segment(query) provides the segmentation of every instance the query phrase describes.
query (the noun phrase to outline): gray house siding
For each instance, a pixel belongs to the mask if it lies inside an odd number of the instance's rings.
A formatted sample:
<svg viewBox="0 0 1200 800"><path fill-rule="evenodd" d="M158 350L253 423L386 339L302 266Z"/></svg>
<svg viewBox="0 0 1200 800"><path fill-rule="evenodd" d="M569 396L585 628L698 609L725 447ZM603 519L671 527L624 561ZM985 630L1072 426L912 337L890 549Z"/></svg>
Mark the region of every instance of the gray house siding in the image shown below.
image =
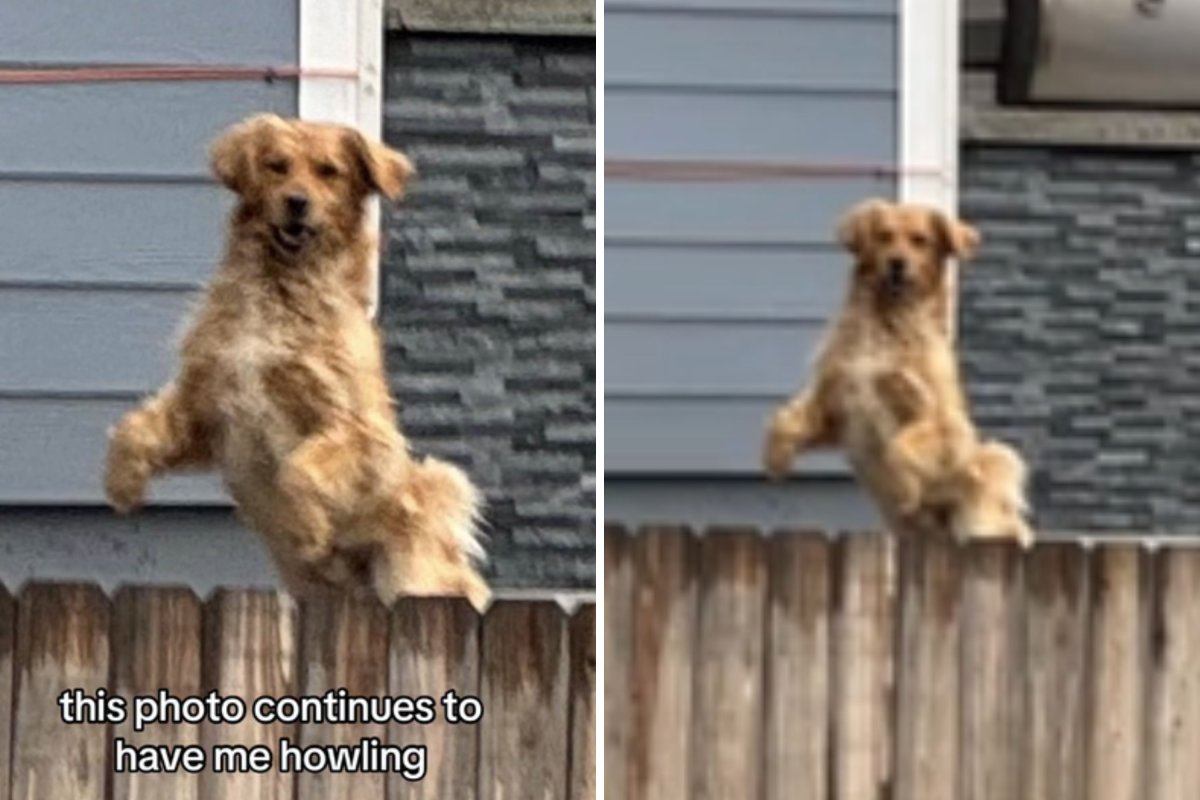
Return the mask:
<svg viewBox="0 0 1200 800"><path fill-rule="evenodd" d="M704 517L722 522L735 507L741 522L860 524L874 519L852 487L844 461L834 453L803 459L798 480L786 488L767 486L758 479L762 423L772 407L802 384L821 329L842 298L847 263L831 233L843 209L865 197L896 193L888 169L897 164L898 26L894 0L834 4L801 0L746 6L702 0L669 3L611 2L606 5L606 158L623 166L606 181L606 516L627 521ZM833 168L828 174L707 181L669 180L639 170L639 162L675 160L759 165L794 164Z"/></svg>

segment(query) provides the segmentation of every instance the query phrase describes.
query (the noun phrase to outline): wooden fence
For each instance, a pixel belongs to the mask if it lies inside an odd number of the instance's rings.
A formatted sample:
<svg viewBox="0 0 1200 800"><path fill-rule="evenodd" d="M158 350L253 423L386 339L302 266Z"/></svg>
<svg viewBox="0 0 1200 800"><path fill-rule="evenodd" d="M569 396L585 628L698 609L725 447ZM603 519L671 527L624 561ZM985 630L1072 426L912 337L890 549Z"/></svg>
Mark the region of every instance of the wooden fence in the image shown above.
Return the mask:
<svg viewBox="0 0 1200 800"><path fill-rule="evenodd" d="M752 530L712 530L697 538L682 529L656 528L633 534L609 527L605 552L605 795L608 800L671 800L678 798L797 800L1195 800L1200 797L1200 549L1146 549L1135 543L1086 547L1069 543L1042 544L1027 553L998 544L960 548L942 541L861 535L834 538L794 531L765 537Z"/></svg>
<svg viewBox="0 0 1200 800"><path fill-rule="evenodd" d="M569 616L554 602L498 601L482 619L460 600L403 600L390 613L380 606L347 601L296 606L273 592L221 591L202 604L190 591L165 588L123 588L111 600L95 585L30 584L15 599L0 586L0 800L355 800L417 798L505 800L567 798L581 800L595 797L595 606L588 603ZM485 711L479 724L446 724L438 706L438 722L431 725L257 725L158 725L136 734L130 725L66 725L60 719L59 694L75 687L92 694L101 688L125 697L156 694L162 688L180 697L215 691L240 697L318 695L339 687L361 696L442 696L447 689L481 698ZM132 744L277 746L284 736L299 746L353 744L371 736L401 746L426 746L428 771L423 782L407 782L395 773L313 773L217 774L210 769L199 773L115 774L112 769L114 739L123 738Z"/></svg>

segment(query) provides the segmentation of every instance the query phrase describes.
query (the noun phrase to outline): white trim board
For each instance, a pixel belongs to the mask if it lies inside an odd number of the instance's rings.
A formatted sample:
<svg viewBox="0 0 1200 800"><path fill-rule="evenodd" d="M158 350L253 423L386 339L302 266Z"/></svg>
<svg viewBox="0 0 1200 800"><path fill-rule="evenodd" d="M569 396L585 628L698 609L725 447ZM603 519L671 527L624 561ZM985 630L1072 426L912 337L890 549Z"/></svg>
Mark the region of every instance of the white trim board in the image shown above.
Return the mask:
<svg viewBox="0 0 1200 800"><path fill-rule="evenodd" d="M378 139L382 137L383 99L383 45L384 1L380 0L299 0L300 22L299 66L302 70L349 70L357 73L357 81L341 77L300 76L298 91L298 106L300 119L334 122L353 126L369 137ZM378 256L376 256L371 284L371 313L375 313L378 303ZM378 230L380 216L378 201L372 201L369 211L369 225Z"/></svg>

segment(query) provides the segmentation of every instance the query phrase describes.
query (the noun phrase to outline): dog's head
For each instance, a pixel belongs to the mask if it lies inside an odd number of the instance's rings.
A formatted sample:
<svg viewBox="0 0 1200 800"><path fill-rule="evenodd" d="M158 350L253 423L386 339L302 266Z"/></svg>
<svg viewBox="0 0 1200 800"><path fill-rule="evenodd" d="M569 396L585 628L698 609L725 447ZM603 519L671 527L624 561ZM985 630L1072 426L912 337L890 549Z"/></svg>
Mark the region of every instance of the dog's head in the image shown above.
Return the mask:
<svg viewBox="0 0 1200 800"><path fill-rule="evenodd" d="M876 199L863 202L847 213L839 228L839 240L855 257L857 287L886 304L898 304L935 297L943 289L945 261L950 258L968 258L979 243L979 236L973 228L935 208L912 204L899 204Z"/></svg>
<svg viewBox="0 0 1200 800"><path fill-rule="evenodd" d="M231 127L219 136L211 148L211 167L217 178L241 198L242 217L284 257L295 257L311 248L341 247L360 234L365 214L365 201L373 192L398 199L414 169L405 155L367 139L353 128L332 124L303 122L263 113Z"/></svg>

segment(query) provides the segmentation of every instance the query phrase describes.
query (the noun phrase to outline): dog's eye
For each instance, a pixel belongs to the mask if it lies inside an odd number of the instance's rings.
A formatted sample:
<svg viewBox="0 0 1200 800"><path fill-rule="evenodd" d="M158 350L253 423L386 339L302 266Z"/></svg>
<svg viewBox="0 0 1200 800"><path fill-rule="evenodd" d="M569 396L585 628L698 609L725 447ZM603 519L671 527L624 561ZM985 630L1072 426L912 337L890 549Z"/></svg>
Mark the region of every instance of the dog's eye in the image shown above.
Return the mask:
<svg viewBox="0 0 1200 800"><path fill-rule="evenodd" d="M913 246L922 249L928 246L929 242L929 238L923 234L913 234L910 239Z"/></svg>
<svg viewBox="0 0 1200 800"><path fill-rule="evenodd" d="M880 243L886 245L891 244L895 239L895 233L890 230L882 230L877 233L877 238Z"/></svg>
<svg viewBox="0 0 1200 800"><path fill-rule="evenodd" d="M267 167L270 171L280 175L286 175L289 170L289 164L288 159L278 158L269 160L266 164Z"/></svg>
<svg viewBox="0 0 1200 800"><path fill-rule="evenodd" d="M317 174L324 179L330 179L337 178L340 174L339 169L332 163L325 162L317 165Z"/></svg>

